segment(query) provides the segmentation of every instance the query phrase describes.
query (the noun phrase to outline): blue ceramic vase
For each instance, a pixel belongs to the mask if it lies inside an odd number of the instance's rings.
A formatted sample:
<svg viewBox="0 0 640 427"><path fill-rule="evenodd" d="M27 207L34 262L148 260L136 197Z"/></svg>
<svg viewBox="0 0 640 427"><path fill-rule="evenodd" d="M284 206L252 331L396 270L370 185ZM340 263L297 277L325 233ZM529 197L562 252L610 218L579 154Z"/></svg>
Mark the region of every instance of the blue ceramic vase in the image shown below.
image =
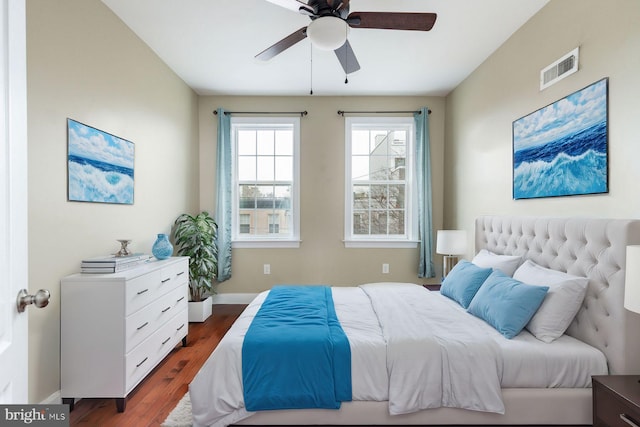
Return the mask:
<svg viewBox="0 0 640 427"><path fill-rule="evenodd" d="M159 260L168 259L173 253L173 247L168 238L167 234L158 234L155 242L152 247L152 254Z"/></svg>

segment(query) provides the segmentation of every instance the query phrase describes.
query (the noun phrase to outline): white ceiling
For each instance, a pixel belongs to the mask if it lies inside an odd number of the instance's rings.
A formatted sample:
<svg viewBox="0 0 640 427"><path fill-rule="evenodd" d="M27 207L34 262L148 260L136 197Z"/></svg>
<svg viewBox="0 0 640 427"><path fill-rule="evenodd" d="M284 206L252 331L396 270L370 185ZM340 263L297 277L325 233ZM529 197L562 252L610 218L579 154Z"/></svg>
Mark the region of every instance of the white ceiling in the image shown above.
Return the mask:
<svg viewBox="0 0 640 427"><path fill-rule="evenodd" d="M200 95L308 95L312 84L314 95L416 95L445 96L462 81L549 0L350 0L350 11L436 12L439 17L430 32L366 29L351 29L349 39L361 66L360 70L349 75L349 84L344 83L345 75L334 53L314 49L312 67L310 42L307 38L267 62L256 60L254 56L279 40L309 23L309 18L263 0L101 0L123 21L178 75Z"/></svg>

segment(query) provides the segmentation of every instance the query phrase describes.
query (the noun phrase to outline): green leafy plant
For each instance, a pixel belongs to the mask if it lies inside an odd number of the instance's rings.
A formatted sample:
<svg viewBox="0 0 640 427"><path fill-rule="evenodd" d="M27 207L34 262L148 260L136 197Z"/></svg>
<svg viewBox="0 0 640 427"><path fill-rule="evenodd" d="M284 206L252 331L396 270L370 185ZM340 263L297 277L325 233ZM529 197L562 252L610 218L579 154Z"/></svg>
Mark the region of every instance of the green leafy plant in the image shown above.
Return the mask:
<svg viewBox="0 0 640 427"><path fill-rule="evenodd" d="M189 268L190 280L189 284L190 296L190 301L198 302L206 298L212 291L212 282L216 279L218 269L217 262L218 249L216 244L217 232L217 225L208 212L204 211L196 216L182 214L177 217L174 223L174 239L177 255L189 257Z"/></svg>

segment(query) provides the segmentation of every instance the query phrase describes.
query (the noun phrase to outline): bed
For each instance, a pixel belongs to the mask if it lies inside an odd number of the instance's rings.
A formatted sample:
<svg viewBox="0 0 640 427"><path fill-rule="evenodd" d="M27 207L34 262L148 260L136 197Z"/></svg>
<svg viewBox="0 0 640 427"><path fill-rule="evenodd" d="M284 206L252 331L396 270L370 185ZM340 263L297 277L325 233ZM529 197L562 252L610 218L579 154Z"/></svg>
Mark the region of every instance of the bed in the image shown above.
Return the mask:
<svg viewBox="0 0 640 427"><path fill-rule="evenodd" d="M480 424L489 425L512 424L592 424L590 376L608 372L613 374L636 373L640 370L639 345L633 334L640 329L640 316L623 309L626 245L640 244L640 220L611 219L486 216L477 219L475 226L475 249L502 255L516 255L543 267L588 278L586 295L566 333L550 344L541 342L525 331L509 341L477 318L477 334L484 334L500 348L499 373L499 392L503 409L493 406L495 401L482 402L482 408L437 407L419 410L402 402L403 389L382 376L387 357L379 344L388 338L373 326L378 324L370 311L352 309L363 305L363 292L385 292L382 288L394 287L398 296L406 293L409 299L437 310L448 304L453 316L470 316L454 302L439 294L411 284L373 284L362 287L333 289L337 315L350 340L363 341L367 351L353 350L353 401L343 402L339 410L315 409L280 410L248 412L243 408L240 363L243 336L267 295L262 293L247 308L225 336L190 386L194 425L338 425L371 424L404 425ZM562 359L561 355L585 354L578 363ZM561 380L554 374L545 375L552 365L565 373ZM341 307L350 300L361 301L351 308ZM356 380L360 370L366 371L367 379ZM353 332L370 329L371 335L363 336ZM522 345L530 358L517 352ZM392 298L392 294L383 294L382 298ZM377 364L381 369L370 369Z"/></svg>

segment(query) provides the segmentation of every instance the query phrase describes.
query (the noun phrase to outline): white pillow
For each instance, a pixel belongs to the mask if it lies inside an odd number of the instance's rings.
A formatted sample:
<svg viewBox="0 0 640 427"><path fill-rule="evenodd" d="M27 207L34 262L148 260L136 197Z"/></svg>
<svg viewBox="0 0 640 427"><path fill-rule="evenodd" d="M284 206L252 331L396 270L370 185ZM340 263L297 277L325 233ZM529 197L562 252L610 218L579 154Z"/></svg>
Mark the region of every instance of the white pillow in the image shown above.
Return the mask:
<svg viewBox="0 0 640 427"><path fill-rule="evenodd" d="M564 333L571 323L579 309L585 296L588 284L587 278L570 275L559 271L548 269L527 260L516 270L513 277L518 280L531 285L548 286L549 290L543 302L526 327L535 337L544 342L549 343L558 338Z"/></svg>
<svg viewBox="0 0 640 427"><path fill-rule="evenodd" d="M489 268L498 269L506 275L512 277L517 268L519 267L522 262L522 258L519 256L503 255L499 255L482 248L476 255L471 262L482 268Z"/></svg>

